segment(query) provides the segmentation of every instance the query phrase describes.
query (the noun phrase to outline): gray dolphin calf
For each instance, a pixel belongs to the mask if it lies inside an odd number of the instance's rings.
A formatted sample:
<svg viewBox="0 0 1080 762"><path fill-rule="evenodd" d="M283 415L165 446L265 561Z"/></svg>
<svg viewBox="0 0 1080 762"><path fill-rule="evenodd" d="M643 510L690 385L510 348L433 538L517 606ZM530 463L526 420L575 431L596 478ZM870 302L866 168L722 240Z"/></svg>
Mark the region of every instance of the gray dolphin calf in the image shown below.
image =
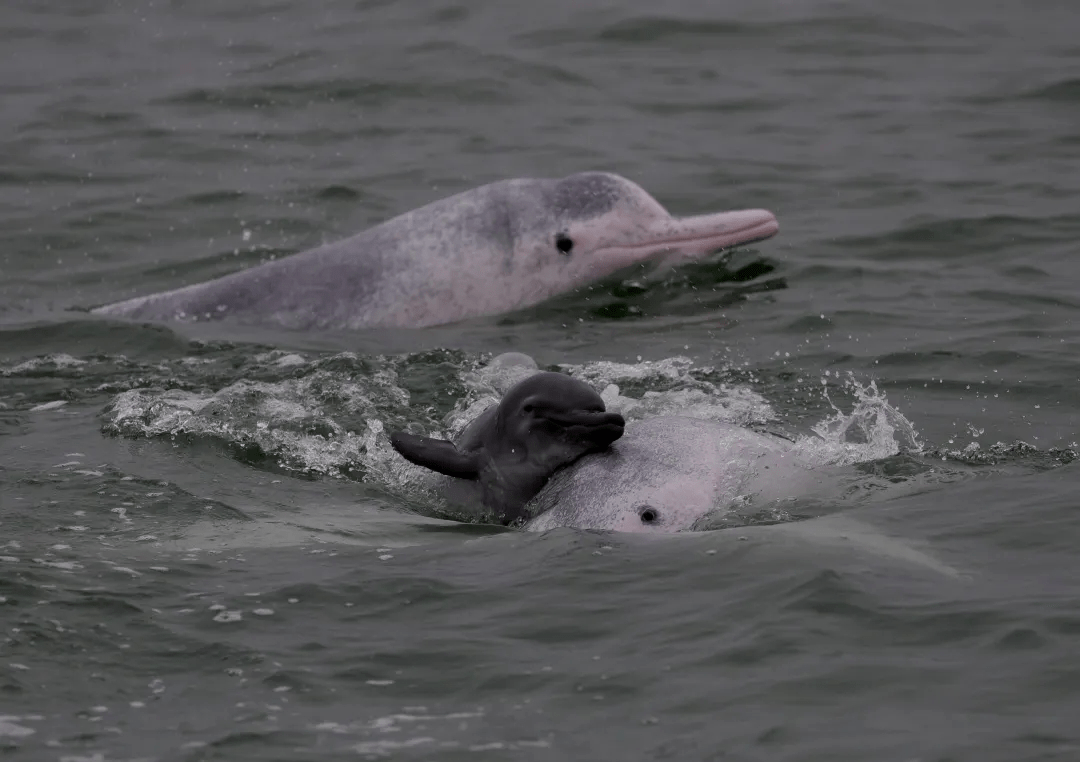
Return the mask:
<svg viewBox="0 0 1080 762"><path fill-rule="evenodd" d="M586 454L603 450L623 434L624 420L620 414L607 412L601 396L583 382L559 373L538 372L512 386L499 403L480 414L454 442L398 432L391 435L390 441L396 451L411 462L457 480L471 482L477 488L457 497L457 502L467 502L470 495L499 520L509 523L522 517L523 508L541 489L552 474Z"/></svg>
<svg viewBox="0 0 1080 762"><path fill-rule="evenodd" d="M562 526L630 532L675 532L697 528L708 515L755 496L770 498L778 491L795 496L814 479L812 472L800 466L787 441L727 423L677 416L663 416L630 423L624 436L606 452L588 455L554 476L527 507L527 529L541 531Z"/></svg>
<svg viewBox="0 0 1080 762"><path fill-rule="evenodd" d="M680 218L674 217L638 185L618 175L590 171L558 179L512 179L481 186L403 214L355 236L202 283L98 307L96 314L151 320L212 320L229 318L248 323L275 324L298 329L353 329L369 327L422 327L523 308L590 283L633 264L700 257L714 251L771 237L779 227L769 211L754 209Z"/></svg>

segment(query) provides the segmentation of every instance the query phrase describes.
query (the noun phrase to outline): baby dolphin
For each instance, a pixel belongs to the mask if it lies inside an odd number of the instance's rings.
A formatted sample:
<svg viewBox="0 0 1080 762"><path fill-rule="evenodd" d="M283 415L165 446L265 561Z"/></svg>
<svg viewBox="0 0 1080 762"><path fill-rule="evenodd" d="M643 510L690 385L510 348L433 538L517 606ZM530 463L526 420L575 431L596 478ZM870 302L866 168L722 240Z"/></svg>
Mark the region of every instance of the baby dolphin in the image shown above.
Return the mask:
<svg viewBox="0 0 1080 762"><path fill-rule="evenodd" d="M585 172L558 179L510 179L482 186L408 212L352 237L205 282L98 307L93 312L109 316L158 321L231 319L245 323L278 325L295 329L346 329L429 326L520 309L586 285L632 265L702 257L714 251L772 237L779 227L769 211L757 209L675 218L637 184L613 173Z"/></svg>
<svg viewBox="0 0 1080 762"><path fill-rule="evenodd" d="M599 394L582 381L555 372L539 372L519 382L510 388L498 405L488 408L465 429L455 442L397 432L389 438L394 449L412 463L456 479L475 482L479 489L479 500L484 508L505 524L521 518L524 506L539 492L552 474L589 453L602 451L623 434L624 420L620 414L607 412Z"/></svg>

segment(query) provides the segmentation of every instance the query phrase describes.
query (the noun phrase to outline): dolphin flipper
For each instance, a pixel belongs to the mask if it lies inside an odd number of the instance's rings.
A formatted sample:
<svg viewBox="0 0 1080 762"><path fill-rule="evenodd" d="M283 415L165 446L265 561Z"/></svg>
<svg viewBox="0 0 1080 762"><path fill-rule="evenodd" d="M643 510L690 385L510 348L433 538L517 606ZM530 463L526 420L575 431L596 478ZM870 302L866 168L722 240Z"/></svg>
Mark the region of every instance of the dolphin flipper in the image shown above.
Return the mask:
<svg viewBox="0 0 1080 762"><path fill-rule="evenodd" d="M407 460L415 464L448 476L471 480L476 480L479 476L479 458L477 454L460 451L452 442L400 432L396 432L390 435L390 442L394 449Z"/></svg>

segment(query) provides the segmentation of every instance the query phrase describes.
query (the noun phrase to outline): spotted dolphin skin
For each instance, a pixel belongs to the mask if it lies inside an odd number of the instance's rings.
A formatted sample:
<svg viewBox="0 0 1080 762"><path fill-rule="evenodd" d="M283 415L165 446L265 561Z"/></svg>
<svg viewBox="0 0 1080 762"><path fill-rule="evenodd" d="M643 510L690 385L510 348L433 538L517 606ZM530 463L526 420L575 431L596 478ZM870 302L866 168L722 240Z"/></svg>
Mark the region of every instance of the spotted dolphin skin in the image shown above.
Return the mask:
<svg viewBox="0 0 1080 762"><path fill-rule="evenodd" d="M527 508L527 529L541 531L561 526L627 532L670 533L700 528L703 520L762 490L770 494L781 484L798 490L796 477L809 477L809 472L796 464L789 442L731 424L678 416L661 416L629 424L625 436L605 452L588 455L555 476Z"/></svg>
<svg viewBox="0 0 1080 762"><path fill-rule="evenodd" d="M512 179L481 186L406 213L352 237L202 283L98 307L93 311L102 315L154 321L232 319L243 323L286 326L295 329L356 329L370 327L424 327L524 308L588 284L634 264L698 258L714 251L772 237L779 227L769 211L757 209L675 218L637 184L615 174L589 171L559 179Z"/></svg>
<svg viewBox="0 0 1080 762"><path fill-rule="evenodd" d="M475 486L476 490L467 490L457 502L467 502L471 496L493 517L507 524L521 518L524 506L544 485L552 474L590 452L602 451L623 434L624 420L620 414L607 412L601 396L585 383L560 373L538 372L512 386L499 403L480 414L454 442L398 432L390 436L393 448L409 461L452 479L451 486L462 487L462 481Z"/></svg>

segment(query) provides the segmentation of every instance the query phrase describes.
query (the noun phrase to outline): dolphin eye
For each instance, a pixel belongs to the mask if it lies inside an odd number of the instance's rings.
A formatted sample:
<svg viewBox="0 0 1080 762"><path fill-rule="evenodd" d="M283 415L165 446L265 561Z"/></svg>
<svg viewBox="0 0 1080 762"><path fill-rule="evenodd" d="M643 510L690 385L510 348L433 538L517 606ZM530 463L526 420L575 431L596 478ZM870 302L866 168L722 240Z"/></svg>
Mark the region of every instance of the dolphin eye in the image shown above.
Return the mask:
<svg viewBox="0 0 1080 762"><path fill-rule="evenodd" d="M531 413L534 411L535 407L531 403L529 404L525 404L522 409L526 413Z"/></svg>
<svg viewBox="0 0 1080 762"><path fill-rule="evenodd" d="M650 506L646 506L639 513L640 520L645 524L650 524L656 522L659 518L659 514L657 510Z"/></svg>
<svg viewBox="0 0 1080 762"><path fill-rule="evenodd" d="M574 244L571 238L564 233L560 233L556 235L555 244L558 251L565 255L569 255L573 248Z"/></svg>

